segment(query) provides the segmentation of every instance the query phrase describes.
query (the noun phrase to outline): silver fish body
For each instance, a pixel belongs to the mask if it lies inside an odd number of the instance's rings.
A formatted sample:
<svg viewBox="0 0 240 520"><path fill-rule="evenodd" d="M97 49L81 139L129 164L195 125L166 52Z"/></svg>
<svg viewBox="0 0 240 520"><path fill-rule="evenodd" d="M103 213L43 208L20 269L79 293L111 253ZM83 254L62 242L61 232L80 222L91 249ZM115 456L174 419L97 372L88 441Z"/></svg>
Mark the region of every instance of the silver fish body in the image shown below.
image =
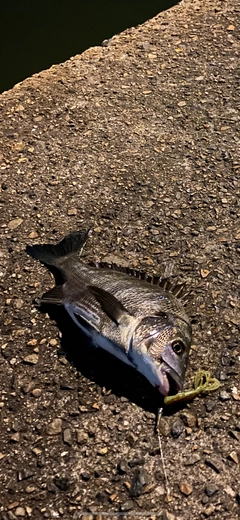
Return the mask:
<svg viewBox="0 0 240 520"><path fill-rule="evenodd" d="M191 322L185 311L184 304L181 300L182 296L182 288L171 284L156 277L148 277L139 272L129 269L124 272L119 268L93 267L83 264L79 259L83 248L92 231L83 231L70 234L57 245L48 244L42 245L27 246L27 253L47 265L53 265L61 271L64 281L63 285L56 286L42 296L42 302L52 304L63 305L73 320L85 333L97 347L102 347L143 374L159 391L164 396L168 395L170 388L177 391L182 389L191 343Z"/></svg>

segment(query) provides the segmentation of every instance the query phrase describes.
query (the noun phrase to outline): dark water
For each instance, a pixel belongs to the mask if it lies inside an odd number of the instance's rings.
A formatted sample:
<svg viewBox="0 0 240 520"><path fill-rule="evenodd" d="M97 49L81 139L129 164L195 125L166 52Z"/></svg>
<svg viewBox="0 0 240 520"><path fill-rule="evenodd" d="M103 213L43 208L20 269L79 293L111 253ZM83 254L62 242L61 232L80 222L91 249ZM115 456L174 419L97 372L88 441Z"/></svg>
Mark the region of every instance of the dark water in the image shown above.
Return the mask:
<svg viewBox="0 0 240 520"><path fill-rule="evenodd" d="M36 72L48 68L53 64L62 62L74 55L82 52L90 46L100 45L102 41L127 28L141 23L178 2L173 0L0 0L0 92L9 89L15 84Z"/></svg>

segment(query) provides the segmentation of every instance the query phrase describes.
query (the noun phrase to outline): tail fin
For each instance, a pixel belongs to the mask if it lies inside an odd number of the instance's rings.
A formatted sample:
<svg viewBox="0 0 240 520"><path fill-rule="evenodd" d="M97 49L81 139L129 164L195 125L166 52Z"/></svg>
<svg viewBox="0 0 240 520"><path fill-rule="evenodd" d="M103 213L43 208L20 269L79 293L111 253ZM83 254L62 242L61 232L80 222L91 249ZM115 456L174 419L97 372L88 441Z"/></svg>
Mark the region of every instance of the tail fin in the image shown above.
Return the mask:
<svg viewBox="0 0 240 520"><path fill-rule="evenodd" d="M80 256L83 248L89 236L90 236L92 232L89 228L89 230L85 231L74 232L65 237L60 243L55 245L50 244L27 246L26 251L29 255L43 263L49 265L56 265L56 262L59 257L67 256L76 253Z"/></svg>

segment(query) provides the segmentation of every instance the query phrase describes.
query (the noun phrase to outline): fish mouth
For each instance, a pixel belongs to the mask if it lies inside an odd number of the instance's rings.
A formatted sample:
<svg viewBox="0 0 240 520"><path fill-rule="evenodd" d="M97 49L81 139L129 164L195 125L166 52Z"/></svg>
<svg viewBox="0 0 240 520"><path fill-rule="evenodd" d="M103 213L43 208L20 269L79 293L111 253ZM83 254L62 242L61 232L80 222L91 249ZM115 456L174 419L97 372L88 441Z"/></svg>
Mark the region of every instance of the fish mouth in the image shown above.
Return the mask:
<svg viewBox="0 0 240 520"><path fill-rule="evenodd" d="M174 369L165 362L164 361L161 365L161 385L156 385L161 394L165 396L170 395L174 395L180 391L181 391L183 387L183 383L181 378Z"/></svg>

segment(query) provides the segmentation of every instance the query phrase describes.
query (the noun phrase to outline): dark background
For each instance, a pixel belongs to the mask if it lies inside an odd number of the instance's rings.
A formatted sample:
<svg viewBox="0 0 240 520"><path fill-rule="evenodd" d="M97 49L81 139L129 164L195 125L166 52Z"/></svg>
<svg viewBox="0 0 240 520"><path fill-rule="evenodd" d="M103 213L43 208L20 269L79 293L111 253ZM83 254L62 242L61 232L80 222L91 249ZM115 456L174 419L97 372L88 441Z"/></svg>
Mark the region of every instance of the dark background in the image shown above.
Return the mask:
<svg viewBox="0 0 240 520"><path fill-rule="evenodd" d="M153 16L177 3L175 0L68 0L0 0L0 92L9 89L15 84L36 72L48 68L53 64L62 62L74 55L82 52L90 46L99 45L102 41L127 28L142 23Z"/></svg>

